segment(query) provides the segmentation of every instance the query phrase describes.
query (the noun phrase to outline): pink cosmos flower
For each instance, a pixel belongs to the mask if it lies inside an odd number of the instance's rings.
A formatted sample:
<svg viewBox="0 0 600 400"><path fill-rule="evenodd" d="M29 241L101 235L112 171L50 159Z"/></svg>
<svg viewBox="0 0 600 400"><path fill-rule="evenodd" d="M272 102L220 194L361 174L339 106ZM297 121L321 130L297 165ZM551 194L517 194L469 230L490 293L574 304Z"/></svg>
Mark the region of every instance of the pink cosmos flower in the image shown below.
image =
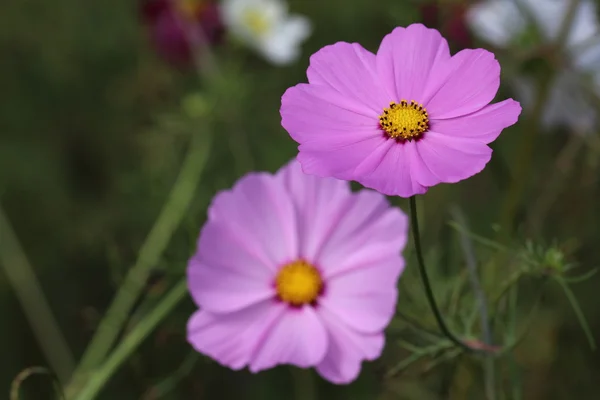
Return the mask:
<svg viewBox="0 0 600 400"><path fill-rule="evenodd" d="M521 111L520 105L512 99L489 105L499 89L500 66L492 53L482 49L465 49L451 57L446 40L436 31L417 23L404 28L396 28L384 38L376 54L371 53L356 43L339 42L323 48L311 57L307 73L309 84L297 84L284 93L281 107L282 125L299 145L299 160L305 173L359 182L384 194L408 197L426 192L428 188L442 182L455 183L481 171L490 159L492 151L487 145L497 137L503 129L515 123Z"/></svg>
<svg viewBox="0 0 600 400"><path fill-rule="evenodd" d="M142 17L149 27L151 38L158 54L174 66L184 68L191 66L193 62L193 54L194 46L189 37L201 30L202 35L211 45L219 42L223 36L224 28L220 17L217 3L212 0L143 0L141 9Z"/></svg>
<svg viewBox="0 0 600 400"><path fill-rule="evenodd" d="M383 195L369 190L351 193L348 182L306 175L294 160L276 174L252 173L241 179L231 190L219 193L214 199L208 213L208 221L201 231L197 251L188 264L188 286L194 300L200 308L188 321L188 341L200 352L233 369L248 367L252 373L283 364L291 364L302 368L315 367L323 377L335 383L348 383L358 376L362 360L373 360L379 356L384 345L383 331L394 314L397 296L397 280L405 265L400 253L407 242L407 218L400 210L390 207Z"/></svg>

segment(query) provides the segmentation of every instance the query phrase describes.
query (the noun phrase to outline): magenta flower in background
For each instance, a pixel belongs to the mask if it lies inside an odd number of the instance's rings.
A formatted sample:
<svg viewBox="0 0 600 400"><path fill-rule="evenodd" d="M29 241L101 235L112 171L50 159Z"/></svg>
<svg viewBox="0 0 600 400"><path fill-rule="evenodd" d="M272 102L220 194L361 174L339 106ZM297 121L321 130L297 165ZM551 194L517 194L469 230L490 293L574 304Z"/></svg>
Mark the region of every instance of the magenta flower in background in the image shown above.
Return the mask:
<svg viewBox="0 0 600 400"><path fill-rule="evenodd" d="M142 15L150 30L151 39L158 53L168 62L178 67L186 67L192 64L193 45L191 37L200 33L200 38L205 38L209 44L217 44L223 36L224 28L219 13L218 5L213 0L144 0L142 4Z"/></svg>
<svg viewBox="0 0 600 400"><path fill-rule="evenodd" d="M441 32L445 33L450 43L453 43L461 48L471 47L473 41L465 20L465 14L467 10L467 6L460 2L452 2L448 3L427 3L423 4L418 7L422 15L423 21L426 25L439 27Z"/></svg>
<svg viewBox="0 0 600 400"><path fill-rule="evenodd" d="M307 73L309 84L297 84L284 93L281 107L282 125L299 145L299 160L305 173L354 181L385 194L405 197L425 193L429 187L442 183L454 183L480 172L491 158L492 150L486 145L496 139L503 129L515 123L521 111L520 105L512 99L489 105L498 91L500 80L500 66L492 53L482 49L465 49L451 57L446 40L436 31L417 23L404 28L396 28L384 38L376 55L355 43L340 42L324 47L311 57Z"/></svg>
<svg viewBox="0 0 600 400"><path fill-rule="evenodd" d="M323 377L335 383L348 383L358 376L362 361L378 358L384 345L383 331L394 314L397 297L397 279L405 267L401 252L407 241L407 217L398 209L390 207L384 196L368 189L352 194L348 182L306 175L295 160L275 174L253 173L241 179L231 190L220 193L214 198L209 210L208 221L201 231L197 251L188 264L188 287L199 309L188 321L188 340L196 350L233 369L248 367L254 373L283 363L305 368L315 367Z"/></svg>

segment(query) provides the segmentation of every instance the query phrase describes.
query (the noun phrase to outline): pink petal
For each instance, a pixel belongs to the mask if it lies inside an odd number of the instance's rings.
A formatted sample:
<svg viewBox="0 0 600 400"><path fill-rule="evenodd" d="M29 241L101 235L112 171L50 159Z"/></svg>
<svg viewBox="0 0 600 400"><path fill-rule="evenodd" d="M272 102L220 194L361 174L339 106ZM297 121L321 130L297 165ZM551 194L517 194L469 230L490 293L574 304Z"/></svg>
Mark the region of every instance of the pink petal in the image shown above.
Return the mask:
<svg viewBox="0 0 600 400"><path fill-rule="evenodd" d="M244 275L243 267L248 267L241 258L239 264L235 268L222 267L218 264L208 265L192 261L189 266L187 273L189 290L196 304L208 312L220 313L237 311L264 300L275 297L275 292L272 285L272 278L268 277L261 279ZM236 253L234 250L229 252Z"/></svg>
<svg viewBox="0 0 600 400"><path fill-rule="evenodd" d="M318 140L324 137L334 136L346 138L348 143L359 140L380 131L378 119L379 115L367 106L338 92L332 88L318 85L299 84L288 89L282 97L282 103L280 111L283 126L296 142L301 143L312 140Z"/></svg>
<svg viewBox="0 0 600 400"><path fill-rule="evenodd" d="M206 311L201 310L194 313L188 322L187 329L188 342L199 352L209 356L221 364L236 370L242 368L248 364L256 347L265 333L273 323L287 308L283 305L269 301L258 304L239 312L222 315L212 314Z"/></svg>
<svg viewBox="0 0 600 400"><path fill-rule="evenodd" d="M456 54L447 62L438 64L433 70L426 90L427 94L423 101L431 119L446 119L465 115L479 110L490 103L496 95L500 82L500 66L492 53L482 49L465 49Z"/></svg>
<svg viewBox="0 0 600 400"><path fill-rule="evenodd" d="M486 106L477 112L463 116L449 119L433 120L429 123L432 131L438 132L446 135L477 139L486 144L495 140L503 129L516 123L521 112L521 107L519 103L511 99Z"/></svg>
<svg viewBox="0 0 600 400"><path fill-rule="evenodd" d="M302 164L302 169L305 173L322 177L333 177L339 179L350 180L354 180L356 175L354 171L374 155L385 149L387 146L386 142L380 134L367 139L344 145L338 145L333 137L328 140L323 140L321 144L306 143L299 146L299 153L297 159Z"/></svg>
<svg viewBox="0 0 600 400"><path fill-rule="evenodd" d="M404 260L397 255L389 255L385 258L372 253L367 257L363 256L363 260L355 265L354 269L349 269L333 278L327 280L324 294L319 299L319 306L332 313L347 325L358 332L369 333L381 332L390 322L395 312L397 296L397 281L404 267Z"/></svg>
<svg viewBox="0 0 600 400"><path fill-rule="evenodd" d="M356 43L339 42L332 45L326 46L310 57L310 65L307 72L308 80L311 85L318 85L329 86L343 95L366 105L379 115L391 100L382 87L376 68L376 56Z"/></svg>
<svg viewBox="0 0 600 400"><path fill-rule="evenodd" d="M418 194L422 194L427 191L427 187L417 182L413 176L412 167L410 160L410 151L414 151L415 141L410 142L398 143L392 140L387 140L391 144L387 149L387 153L381 159L379 163L372 172L359 175L357 173L354 179L366 187L377 190L381 193L392 196L409 197Z"/></svg>
<svg viewBox="0 0 600 400"><path fill-rule="evenodd" d="M250 372L257 372L281 364L291 364L303 368L307 368L317 365L323 358L327 349L328 343L327 333L323 324L312 307L306 306L299 309L287 308L285 313L279 318L264 336L261 344L257 349L250 363Z"/></svg>
<svg viewBox="0 0 600 400"><path fill-rule="evenodd" d="M312 175L308 175L303 172L299 163L295 160L279 170L277 177L289 193L291 198L294 203L297 215L299 247L301 257L311 261L316 259L316 255L322 244L336 228L336 222L345 211L345 206L351 198L351 192L348 182L331 178L320 178Z"/></svg>
<svg viewBox="0 0 600 400"><path fill-rule="evenodd" d="M324 239L320 250L316 258L316 263L320 266L325 279L329 280L341 273L373 261L392 258L402 263L400 253L406 245L408 230L407 216L398 209L390 207L386 197L372 190L362 190L346 200L346 204L340 207L341 213L337 214L335 219L330 219L331 227L328 231L328 236Z"/></svg>
<svg viewBox="0 0 600 400"><path fill-rule="evenodd" d="M245 176L229 191L222 192L215 197L209 211L210 223L218 223L230 235L221 237L225 245L231 245L230 249L237 249L239 241L244 241L246 250L255 252L271 271L276 271L277 267L298 257L296 220L293 205L287 193L276 180L274 176L264 173L253 173ZM202 246L203 234L200 238L200 249L203 250L200 255L201 260L210 257L211 248Z"/></svg>
<svg viewBox="0 0 600 400"><path fill-rule="evenodd" d="M238 310L256 302L274 296L272 284L276 272L272 262L264 253L261 246L252 235L244 234L220 222L211 208L213 216L202 229L198 245L198 251L189 262L187 271L189 290L196 304L213 312L222 312Z"/></svg>
<svg viewBox="0 0 600 400"><path fill-rule="evenodd" d="M383 83L389 87L389 93L393 101L406 100L414 100L418 102L423 102L427 83L430 79L430 75L436 66L445 64L451 58L447 42L437 30L427 28L420 24L413 24L405 28L396 28L384 38L377 53L377 68Z"/></svg>
<svg viewBox="0 0 600 400"><path fill-rule="evenodd" d="M232 190L223 192L216 196L209 210L209 220L201 232L198 244L198 252L190 261L188 269L189 288L194 299L201 308L218 313L236 311L258 302L275 296L272 285L278 267L298 258L298 245L295 210L292 202L284 188L276 181L275 177L267 174L250 174L239 181Z"/></svg>
<svg viewBox="0 0 600 400"><path fill-rule="evenodd" d="M422 184L430 186L441 182L454 183L470 177L482 171L491 158L492 151L485 143L468 138L454 137L435 132L429 131L423 140L418 142L415 150L422 160L422 164L414 170L416 179Z"/></svg>
<svg viewBox="0 0 600 400"><path fill-rule="evenodd" d="M356 379L360 372L362 360L373 360L379 357L384 346L385 340L384 335L380 333L370 334L362 334L355 331L347 326L337 318L326 310L320 310L319 312L326 327L329 335L329 343L327 352L323 360L317 367L317 371L326 379L336 384L346 384Z"/></svg>
<svg viewBox="0 0 600 400"><path fill-rule="evenodd" d="M190 269L194 268L191 264L202 264L210 266L216 270L223 269L237 273L241 276L260 281L270 280L273 276L275 269L271 260L266 256L261 244L257 243L255 237L243 234L240 230L236 230L214 218L209 218L208 222L202 228L198 242L198 251L190 261Z"/></svg>
<svg viewBox="0 0 600 400"><path fill-rule="evenodd" d="M287 90L282 99L281 115L283 127L289 132L291 137L300 144L299 148L300 152L299 160L305 173L326 177L347 178L348 174L382 142L382 132L379 126L378 115L367 107L330 88L320 85L298 85Z"/></svg>

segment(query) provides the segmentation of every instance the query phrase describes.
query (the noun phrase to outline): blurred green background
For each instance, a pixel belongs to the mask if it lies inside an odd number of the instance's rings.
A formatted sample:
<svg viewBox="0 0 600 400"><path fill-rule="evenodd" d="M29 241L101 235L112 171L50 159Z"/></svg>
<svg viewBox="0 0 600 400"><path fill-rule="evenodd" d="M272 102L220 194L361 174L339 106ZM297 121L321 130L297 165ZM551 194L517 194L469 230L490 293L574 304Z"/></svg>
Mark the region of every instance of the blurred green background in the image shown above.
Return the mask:
<svg viewBox="0 0 600 400"><path fill-rule="evenodd" d="M358 42L374 52L383 36L395 27L421 21L442 30L449 29L446 21L463 12L451 2L442 2L437 18L421 6L426 2L394 0L294 0L289 7L313 20L314 30L298 62L288 67L274 67L244 47L222 45L215 50L224 82L201 83L195 71L174 69L156 56L140 18L137 1L3 0L0 16L0 201L36 273L50 305L75 357L80 357L99 320L137 254L175 180L191 135L214 134L213 147L192 205L158 264L131 319L133 324L183 274L205 216L206 207L217 190L228 188L251 167L273 172L296 154L296 146L279 124L280 97L286 88L304 80L309 55L325 45L338 41ZM464 277L464 261L457 232L448 226L450 204L458 205L468 220L470 230L484 237L497 238L503 203L516 179L527 182L518 200L508 258L491 248L477 245L479 265L496 271L484 280L486 293L493 297L520 259L528 240L544 249L555 248L565 253L565 259L578 264L577 274L590 271L600 263L600 195L597 132L585 139L559 127L536 137L529 176L517 177L522 137L532 125L525 114L518 125L506 130L492 146L496 154L484 172L462 183L432 188L423 201L423 239L440 303L456 286L455 277ZM527 334L511 355L495 362L500 399L600 399L600 356L591 350L573 310L560 287L551 282L543 287L541 301L537 302L541 279L531 277L519 283L518 307L514 314ZM101 392L99 399L293 399L293 369L284 367L256 375L230 371L203 357L194 357L185 339L185 324L194 307L188 298L147 340ZM424 338L399 319L388 328L389 338L383 358L365 365L361 377L353 384L337 388L314 375L320 399L483 399L481 364L477 358L460 355L425 357L391 378L384 374L411 354L397 343L400 337L420 343ZM22 369L47 364L4 269L0 269L0 397L7 396L12 381ZM401 282L400 309L435 330L434 322L421 295L410 245L408 271ZM599 277L594 277L572 287L595 337L600 340ZM50 377L36 374L22 383L22 399L53 399ZM505 75L548 69L545 62L536 58L525 66L508 53L498 54ZM206 100L206 107L224 93L213 108L199 116L183 99L195 94L196 104ZM155 396L156 385L171 375L175 386L162 397ZM507 87L501 88L498 99L514 96ZM393 203L408 211L404 199L392 199ZM465 43L457 39L451 43L455 52ZM460 314L446 310L453 321L461 321ZM240 159L239 151L249 151L250 159ZM174 372L183 365L180 380ZM539 302L534 316L528 312Z"/></svg>

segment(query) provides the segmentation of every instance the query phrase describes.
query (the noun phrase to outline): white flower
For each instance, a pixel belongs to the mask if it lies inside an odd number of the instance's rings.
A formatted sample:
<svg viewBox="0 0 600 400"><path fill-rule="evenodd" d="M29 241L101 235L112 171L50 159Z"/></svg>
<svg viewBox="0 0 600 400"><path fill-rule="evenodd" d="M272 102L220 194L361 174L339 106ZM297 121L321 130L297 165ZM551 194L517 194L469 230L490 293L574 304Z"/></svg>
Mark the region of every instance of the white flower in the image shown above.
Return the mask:
<svg viewBox="0 0 600 400"><path fill-rule="evenodd" d="M549 96L542 117L542 123L544 127L549 128L562 125L571 127L575 133L585 133L590 131L598 124L598 120L596 108L591 101L591 94L582 90L580 78L577 73L567 70L557 75L548 95ZM535 93L536 87L533 81L524 77L519 77L511 82L515 92L516 96L524 107L531 108L535 100Z"/></svg>
<svg viewBox="0 0 600 400"><path fill-rule="evenodd" d="M479 36L486 41L498 47L504 47L508 46L515 36L523 31L526 26L526 22L516 4L511 0L490 0L477 3L468 10L466 14L466 19L472 30Z"/></svg>
<svg viewBox="0 0 600 400"><path fill-rule="evenodd" d="M287 3L281 0L224 0L221 8L224 23L232 34L263 55L266 59L275 64L280 65L288 64L296 60L300 54L300 44L311 34L311 25L309 20L304 16L288 14Z"/></svg>
<svg viewBox="0 0 600 400"><path fill-rule="evenodd" d="M570 126L579 131L585 131L593 128L598 122L595 107L590 103L590 94L582 91L580 74L591 75L592 90L600 94L600 25L598 21L595 3L591 0L582 0L576 10L566 38L565 51L572 70L560 71L551 90L543 119L544 125L549 126L562 124ZM524 34L528 27L528 21L534 22L543 40L550 43L557 39L572 0L486 0L476 4L467 11L466 20L474 32L484 40L498 47L508 47L520 36ZM513 82L522 103L526 107L533 103L534 91L534 83L528 78L520 78Z"/></svg>
<svg viewBox="0 0 600 400"><path fill-rule="evenodd" d="M504 47L517 37L522 34L527 27L527 21L531 19L536 25L545 40L550 42L556 40L563 23L572 0L488 0L477 3L467 11L466 21L478 35L487 41L497 46ZM568 51L574 50L579 45L591 39L600 32L600 27L596 14L596 7L593 0L582 0L577 8L567 36L566 45Z"/></svg>

